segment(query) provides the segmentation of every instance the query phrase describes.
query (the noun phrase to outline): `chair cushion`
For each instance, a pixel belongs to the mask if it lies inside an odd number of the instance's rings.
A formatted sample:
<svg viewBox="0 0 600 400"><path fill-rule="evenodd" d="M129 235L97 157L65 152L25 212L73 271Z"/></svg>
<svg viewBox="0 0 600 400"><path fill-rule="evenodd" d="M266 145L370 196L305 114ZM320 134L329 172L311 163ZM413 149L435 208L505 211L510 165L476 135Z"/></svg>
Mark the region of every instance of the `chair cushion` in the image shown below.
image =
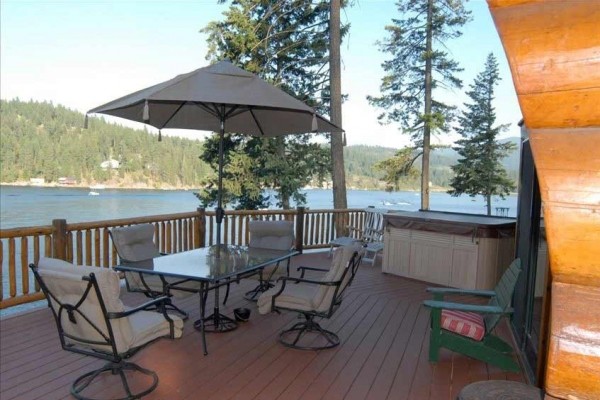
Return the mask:
<svg viewBox="0 0 600 400"><path fill-rule="evenodd" d="M313 300L318 289L317 285L309 284L295 284L291 282L288 282L283 293L276 298L276 306L286 308L297 310L309 311L314 310L315 306ZM272 296L280 290L281 283L277 283L279 284L263 293L258 299L257 303L260 314L266 314L272 311L271 310Z"/></svg>
<svg viewBox="0 0 600 400"><path fill-rule="evenodd" d="M119 297L120 293L119 276L113 269L85 266L78 266L61 260L50 258L41 258L38 263L38 272L51 293L55 295L62 304L76 304L82 297L89 283L82 280L82 277L94 273L107 312L121 312L126 309ZM69 322L67 313L62 313L61 317L64 331L74 337L86 338L90 340L103 341L102 337L90 323L81 318L77 318L75 324ZM80 308L81 312L106 335L108 334L104 317L95 293L93 289ZM118 353L126 352L129 348L129 338L131 334L131 327L126 317L111 322L112 329ZM109 350L108 346L83 343L76 341L81 345L103 351ZM52 298L54 306L59 307Z"/></svg>
<svg viewBox="0 0 600 400"><path fill-rule="evenodd" d="M50 258L41 258L38 263L38 271L48 288L62 303L75 304L80 300L88 284L82 277L94 273L107 312L121 312L127 309L120 299L120 287L118 273L111 269L86 266L77 266L61 260ZM122 354L132 348L137 347L161 336L165 336L170 333L168 323L160 313L146 311L142 311L123 318L115 319L110 321L118 354ZM62 313L62 324L65 332L75 337L99 341L103 340L99 333L86 321L82 318L75 317L77 323L73 324L69 321L67 313ZM102 311L99 305L99 301L93 290L80 307L83 314L106 335L108 334ZM110 351L109 347L105 345L90 344L72 340L80 345L102 351ZM183 323L179 317L172 316L175 326L175 336L180 338Z"/></svg>
<svg viewBox="0 0 600 400"><path fill-rule="evenodd" d="M249 227L250 239L248 245L249 247L260 248L275 250L288 250L293 247L295 238L294 236L293 221L249 221Z"/></svg>
<svg viewBox="0 0 600 400"><path fill-rule="evenodd" d="M477 313L451 310L442 310L441 317L441 328L472 339L477 341L481 341L485 334L485 325L483 316Z"/></svg>
<svg viewBox="0 0 600 400"><path fill-rule="evenodd" d="M112 228L110 232L115 246L122 263L129 262L134 262L151 259L160 256L160 253L153 242L154 232L154 226L151 224L142 224L138 225L130 226L119 228Z"/></svg>
<svg viewBox="0 0 600 400"><path fill-rule="evenodd" d="M321 280L324 282L332 282L340 280L345 272L354 253L356 252L360 254L364 252L364 247L358 242L337 248L333 257L330 269ZM336 286L327 286L321 285L318 290L313 301L316 307L316 310L323 312L329 309L334 296L336 293ZM344 276L344 280L341 284L337 293L341 293L345 288L351 277L350 271Z"/></svg>
<svg viewBox="0 0 600 400"><path fill-rule="evenodd" d="M127 317L131 327L131 335L129 344L129 348L135 348L145 344L157 338L166 336L170 334L168 321L164 318L163 314L152 311L139 311ZM177 316L169 314L169 316L174 322L174 337L179 339L182 335L183 325L183 321Z"/></svg>

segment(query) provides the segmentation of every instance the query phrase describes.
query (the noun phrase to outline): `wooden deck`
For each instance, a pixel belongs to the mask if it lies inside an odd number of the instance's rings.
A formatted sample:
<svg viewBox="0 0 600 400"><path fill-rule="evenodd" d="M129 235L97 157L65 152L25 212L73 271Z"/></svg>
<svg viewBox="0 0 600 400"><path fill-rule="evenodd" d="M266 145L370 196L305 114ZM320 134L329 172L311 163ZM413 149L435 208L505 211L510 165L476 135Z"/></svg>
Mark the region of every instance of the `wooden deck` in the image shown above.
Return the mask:
<svg viewBox="0 0 600 400"><path fill-rule="evenodd" d="M160 380L158 388L146 398L151 399L335 399L454 399L461 388L472 381L492 379L524 380L523 374L507 373L481 362L443 350L436 366L428 362L428 327L429 311L421 304L428 296L425 290L427 284L381 273L381 268L363 264L341 307L330 321L323 321L323 326L338 333L343 343L337 348L318 352L287 349L277 342L277 333L297 317L293 314L259 315L254 304L243 300L242 293L254 286L257 281L250 280L234 286L225 314L242 305L252 309L251 320L232 332L207 335L209 356L202 356L200 335L191 325L198 316L198 298L190 297L176 302L190 312L190 319L186 321L183 338L173 341L162 339L150 345L132 357L132 361L157 372ZM67 352L61 349L53 319L48 308L0 320L0 396L1 400L24 399L70 399L69 388L76 377L102 365L103 361ZM299 255L293 262L297 265L329 265L325 253ZM93 388L102 396L118 396L111 378ZM509 335L508 326L502 323L498 333L506 339ZM127 294L123 299L132 304L141 298Z"/></svg>

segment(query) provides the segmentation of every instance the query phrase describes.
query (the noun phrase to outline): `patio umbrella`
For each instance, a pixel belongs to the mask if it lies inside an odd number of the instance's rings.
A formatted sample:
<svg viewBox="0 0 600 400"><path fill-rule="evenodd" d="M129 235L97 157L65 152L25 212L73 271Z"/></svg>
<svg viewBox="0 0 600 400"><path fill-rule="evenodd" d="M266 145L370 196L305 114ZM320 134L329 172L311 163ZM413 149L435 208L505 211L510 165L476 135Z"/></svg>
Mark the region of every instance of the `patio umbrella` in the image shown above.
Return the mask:
<svg viewBox="0 0 600 400"><path fill-rule="evenodd" d="M217 245L220 244L221 225L224 214L222 205L223 141L225 131L234 133L265 137L313 132L339 132L343 130L315 112L312 108L288 94L254 75L235 66L230 61L221 61L125 96L90 110L86 115L96 113L106 114L148 124L159 129L159 141L161 129L183 129L206 130L220 133L218 164L218 190L216 214L217 224Z"/></svg>

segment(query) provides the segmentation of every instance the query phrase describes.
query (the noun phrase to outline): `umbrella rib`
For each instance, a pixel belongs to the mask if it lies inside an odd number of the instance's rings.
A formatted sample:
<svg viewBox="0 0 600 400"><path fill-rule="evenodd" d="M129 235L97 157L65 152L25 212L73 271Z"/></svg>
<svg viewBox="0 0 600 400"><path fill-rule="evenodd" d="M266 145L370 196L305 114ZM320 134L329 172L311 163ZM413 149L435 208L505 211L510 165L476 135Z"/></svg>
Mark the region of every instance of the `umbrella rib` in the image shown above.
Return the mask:
<svg viewBox="0 0 600 400"><path fill-rule="evenodd" d="M252 108L249 108L249 111L258 128L260 132L263 137L265 136L265 134L261 125L256 117Z"/></svg>
<svg viewBox="0 0 600 400"><path fill-rule="evenodd" d="M235 111L236 110L240 107L239 105L235 105L227 111L224 116L224 119L226 119L232 116L232 115ZM242 110L241 112L243 112Z"/></svg>
<svg viewBox="0 0 600 400"><path fill-rule="evenodd" d="M216 107L215 105L215 109L210 108L207 104L200 102L194 102L193 104L207 112L212 115L220 118L220 113ZM209 103L213 105L215 104L213 103Z"/></svg>
<svg viewBox="0 0 600 400"><path fill-rule="evenodd" d="M187 101L181 103L174 112L165 122L159 129L163 129L177 114L183 107L186 103L187 105Z"/></svg>

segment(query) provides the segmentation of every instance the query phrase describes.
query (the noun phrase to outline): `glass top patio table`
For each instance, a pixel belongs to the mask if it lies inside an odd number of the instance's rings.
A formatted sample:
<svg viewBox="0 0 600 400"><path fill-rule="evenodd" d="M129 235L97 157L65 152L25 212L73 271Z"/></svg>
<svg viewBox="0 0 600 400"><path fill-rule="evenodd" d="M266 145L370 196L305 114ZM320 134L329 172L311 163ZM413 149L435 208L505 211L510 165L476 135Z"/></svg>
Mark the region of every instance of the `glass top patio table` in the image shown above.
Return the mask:
<svg viewBox="0 0 600 400"><path fill-rule="evenodd" d="M119 271L128 271L184 278L213 283L254 271L271 264L290 258L299 253L294 250L276 250L257 248L250 248L246 246L222 245L218 246L213 246L162 256L147 260L129 263L114 268Z"/></svg>
<svg viewBox="0 0 600 400"><path fill-rule="evenodd" d="M226 332L237 327L237 322L219 312L219 287L241 278L252 274L269 265L291 258L300 253L295 250L276 250L229 245L216 245L208 247L156 257L152 259L115 266L115 270L120 271L134 272L194 280L199 282L200 319L194 322L194 327L201 332L204 354L208 355L205 332ZM215 291L214 311L210 316L205 316L206 300L205 293L211 290Z"/></svg>

